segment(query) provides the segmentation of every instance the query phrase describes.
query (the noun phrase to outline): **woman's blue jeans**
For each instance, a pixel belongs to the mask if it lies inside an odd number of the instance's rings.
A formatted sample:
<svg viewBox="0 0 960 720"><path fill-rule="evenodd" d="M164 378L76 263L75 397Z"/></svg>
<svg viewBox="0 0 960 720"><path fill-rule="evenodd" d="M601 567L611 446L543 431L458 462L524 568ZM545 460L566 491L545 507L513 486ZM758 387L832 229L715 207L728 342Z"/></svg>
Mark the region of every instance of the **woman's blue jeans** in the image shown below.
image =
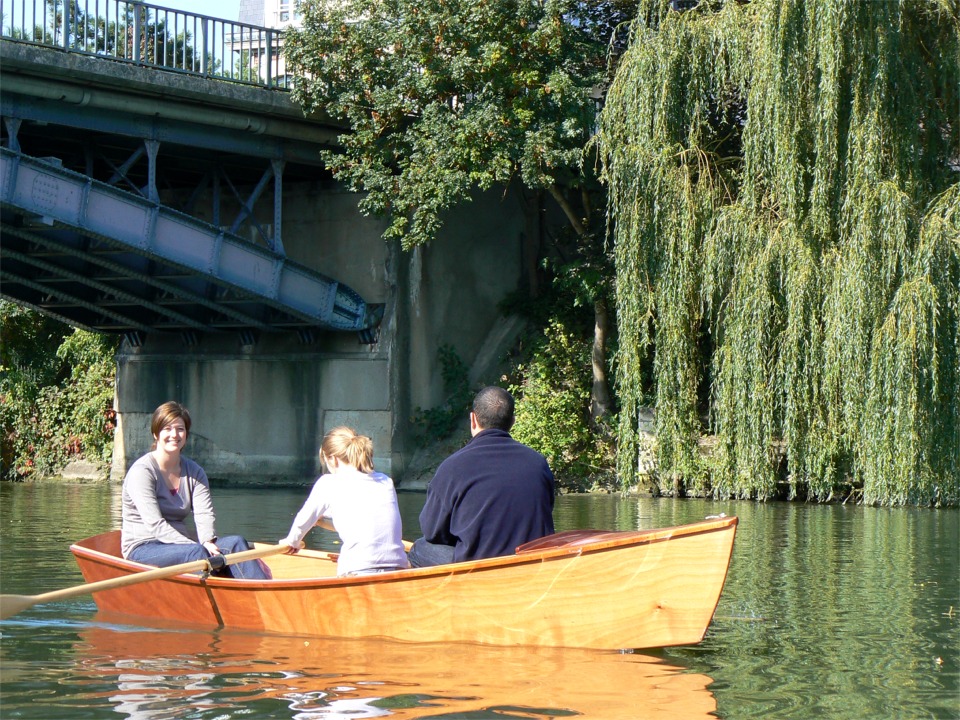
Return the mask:
<svg viewBox="0 0 960 720"><path fill-rule="evenodd" d="M163 543L158 541L148 541L134 548L128 559L144 564L165 567L210 558L210 554L200 543L180 544ZM226 566L221 570L211 573L223 577L261 580L270 578L259 561L253 560ZM217 538L216 544L225 555L251 549L244 537L237 535Z"/></svg>

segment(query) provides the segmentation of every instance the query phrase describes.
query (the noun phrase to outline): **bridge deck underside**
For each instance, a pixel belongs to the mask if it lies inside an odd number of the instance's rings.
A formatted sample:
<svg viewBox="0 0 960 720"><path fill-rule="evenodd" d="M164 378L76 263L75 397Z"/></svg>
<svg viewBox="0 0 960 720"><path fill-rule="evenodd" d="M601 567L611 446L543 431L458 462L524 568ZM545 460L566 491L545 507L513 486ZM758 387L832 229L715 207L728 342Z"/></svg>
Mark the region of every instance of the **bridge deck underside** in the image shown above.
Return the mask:
<svg viewBox="0 0 960 720"><path fill-rule="evenodd" d="M2 99L0 174L0 295L80 327L115 333L179 332L183 334L238 332L249 338L253 333L295 331L305 338L322 330L359 331L362 339L377 325L382 307L368 305L356 292L331 278L286 258L280 234L282 179L330 188L332 180L320 163L316 144L190 121L82 106L5 91ZM35 86L18 78L10 87L25 92ZM272 206L272 216L257 218L259 212ZM238 124L232 115L223 124Z"/></svg>
<svg viewBox="0 0 960 720"><path fill-rule="evenodd" d="M3 237L0 294L80 327L102 331L123 333L164 331L193 332L299 329L317 324L299 315L267 304L254 296L162 260L132 252L113 242L40 217L29 217L14 209L4 208L2 212Z"/></svg>
<svg viewBox="0 0 960 720"><path fill-rule="evenodd" d="M0 155L0 196L4 236L0 268L1 294L84 327L110 332L260 330L279 331L315 326L341 330L362 330L370 324L364 301L349 288L203 222L49 163L4 149Z"/></svg>

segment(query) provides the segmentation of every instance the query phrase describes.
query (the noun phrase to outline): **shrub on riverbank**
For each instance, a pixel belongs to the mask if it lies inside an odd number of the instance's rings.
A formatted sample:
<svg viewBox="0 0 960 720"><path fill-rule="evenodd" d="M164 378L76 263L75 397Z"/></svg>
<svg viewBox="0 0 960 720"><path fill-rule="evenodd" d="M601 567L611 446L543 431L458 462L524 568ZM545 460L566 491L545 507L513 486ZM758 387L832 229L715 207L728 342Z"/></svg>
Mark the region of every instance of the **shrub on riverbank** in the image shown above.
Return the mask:
<svg viewBox="0 0 960 720"><path fill-rule="evenodd" d="M112 455L115 418L113 407L115 371L114 354L118 343L115 337L75 329L9 302L0 301L0 430L0 450L2 479L23 480L58 474L70 460L80 458L100 464L109 464Z"/></svg>
<svg viewBox="0 0 960 720"><path fill-rule="evenodd" d="M608 426L593 428L590 422L591 338L584 333L577 333L559 320L552 319L537 339L528 359L515 368L516 381L509 387L517 400L516 420L512 433L514 438L534 448L546 456L562 490L577 491L606 488L615 484L612 434Z"/></svg>

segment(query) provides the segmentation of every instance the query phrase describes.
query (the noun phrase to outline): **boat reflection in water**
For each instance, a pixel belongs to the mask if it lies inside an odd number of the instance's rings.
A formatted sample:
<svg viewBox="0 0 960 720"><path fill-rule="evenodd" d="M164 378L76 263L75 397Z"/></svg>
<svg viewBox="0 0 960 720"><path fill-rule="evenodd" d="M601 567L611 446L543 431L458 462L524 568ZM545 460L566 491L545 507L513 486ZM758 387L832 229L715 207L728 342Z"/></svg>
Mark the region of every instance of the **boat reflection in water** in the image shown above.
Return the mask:
<svg viewBox="0 0 960 720"><path fill-rule="evenodd" d="M155 626L137 629L109 624L117 618L100 612L95 625L82 631L77 646L77 674L69 681L83 706L111 710L133 720L156 720L182 717L189 712L217 718L293 718L300 720L343 718L455 718L490 719L579 717L610 720L715 718L716 700L708 688L710 676L693 674L652 655L573 649L510 647L446 644L407 644L383 640L343 640L249 634L231 631L196 631Z"/></svg>

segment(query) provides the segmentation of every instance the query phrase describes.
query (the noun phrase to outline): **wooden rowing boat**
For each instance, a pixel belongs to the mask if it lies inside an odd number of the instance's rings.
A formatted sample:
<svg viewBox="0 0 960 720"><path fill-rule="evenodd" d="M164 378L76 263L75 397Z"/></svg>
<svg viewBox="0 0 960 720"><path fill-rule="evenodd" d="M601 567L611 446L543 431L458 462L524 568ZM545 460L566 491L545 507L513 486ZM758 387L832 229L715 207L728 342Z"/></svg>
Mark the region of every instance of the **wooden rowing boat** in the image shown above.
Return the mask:
<svg viewBox="0 0 960 720"><path fill-rule="evenodd" d="M638 649L700 643L718 603L731 556L738 518L719 518L681 526L643 531L573 531L550 536L518 548L516 555L428 568L411 569L368 576L336 577L336 554L310 550L266 558L274 579L266 581L236 580L186 574L98 592L93 595L100 610L176 621L287 634L341 638L386 638L414 642L467 642L504 645L614 649ZM71 548L87 583L101 581L143 571L148 567L120 558L118 530L75 543Z"/></svg>

